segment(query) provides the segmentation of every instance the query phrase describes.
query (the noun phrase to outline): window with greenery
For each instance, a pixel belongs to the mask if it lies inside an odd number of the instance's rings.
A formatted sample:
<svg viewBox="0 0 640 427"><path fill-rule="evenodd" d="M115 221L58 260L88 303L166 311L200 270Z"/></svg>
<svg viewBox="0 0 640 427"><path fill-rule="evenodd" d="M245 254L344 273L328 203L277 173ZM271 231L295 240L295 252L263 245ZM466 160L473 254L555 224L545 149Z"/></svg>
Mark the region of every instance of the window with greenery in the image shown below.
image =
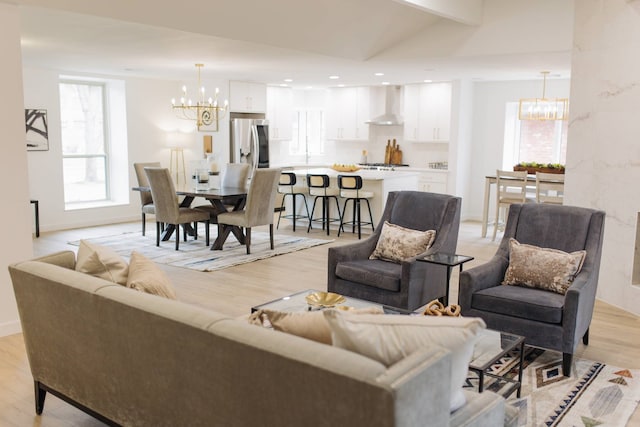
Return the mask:
<svg viewBox="0 0 640 427"><path fill-rule="evenodd" d="M565 164L566 156L568 121L564 120L550 121L518 120L518 102L507 103L506 110L504 156L504 168L507 169L519 163Z"/></svg>
<svg viewBox="0 0 640 427"><path fill-rule="evenodd" d="M61 81L59 85L60 95L61 127L62 154L63 160L64 196L65 204L100 201L109 199L109 154L106 128L107 122L105 103L105 84L98 82L68 81Z"/></svg>

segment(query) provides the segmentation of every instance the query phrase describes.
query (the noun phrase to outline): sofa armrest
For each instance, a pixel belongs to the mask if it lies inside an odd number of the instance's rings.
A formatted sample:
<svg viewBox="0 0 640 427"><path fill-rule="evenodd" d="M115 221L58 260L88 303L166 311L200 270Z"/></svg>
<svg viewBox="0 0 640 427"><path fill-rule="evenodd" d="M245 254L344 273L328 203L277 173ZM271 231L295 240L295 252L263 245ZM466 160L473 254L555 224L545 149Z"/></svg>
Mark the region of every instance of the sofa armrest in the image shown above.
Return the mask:
<svg viewBox="0 0 640 427"><path fill-rule="evenodd" d="M470 427L501 426L505 424L505 399L497 394L487 391L480 393L465 391L466 404L451 414L450 426L454 427L461 426Z"/></svg>
<svg viewBox="0 0 640 427"><path fill-rule="evenodd" d="M42 256L31 260L32 261L42 262L55 265L69 269L75 269L76 259L75 253L72 251L60 251L54 253Z"/></svg>
<svg viewBox="0 0 640 427"><path fill-rule="evenodd" d="M461 272L459 278L459 303L463 312L471 308L471 300L474 293L483 289L496 286L500 284L504 278L504 274L508 266L508 260L502 256L496 255L486 263Z"/></svg>
<svg viewBox="0 0 640 427"><path fill-rule="evenodd" d="M377 382L386 385L395 390L396 397L395 416L395 425L400 427L407 426L427 425L432 426L449 426L451 354L446 350L429 348L421 350L413 353L392 366L383 374L377 378Z"/></svg>

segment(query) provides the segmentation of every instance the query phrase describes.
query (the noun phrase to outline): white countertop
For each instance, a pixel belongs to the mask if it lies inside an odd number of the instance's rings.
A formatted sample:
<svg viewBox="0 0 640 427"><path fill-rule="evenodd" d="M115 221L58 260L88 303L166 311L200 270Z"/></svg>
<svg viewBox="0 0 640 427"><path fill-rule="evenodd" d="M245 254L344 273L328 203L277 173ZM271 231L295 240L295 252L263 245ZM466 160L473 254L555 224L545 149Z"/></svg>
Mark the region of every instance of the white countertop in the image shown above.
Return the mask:
<svg viewBox="0 0 640 427"><path fill-rule="evenodd" d="M402 170L387 171L367 170L362 169L354 172L339 172L329 168L311 168L309 169L296 169L292 172L299 176L305 176L310 173L313 174L326 174L331 178L335 178L340 174L348 175L348 174L361 176L363 180L377 180L398 179L408 177L416 176L420 173L417 171L404 170L410 168L402 168Z"/></svg>

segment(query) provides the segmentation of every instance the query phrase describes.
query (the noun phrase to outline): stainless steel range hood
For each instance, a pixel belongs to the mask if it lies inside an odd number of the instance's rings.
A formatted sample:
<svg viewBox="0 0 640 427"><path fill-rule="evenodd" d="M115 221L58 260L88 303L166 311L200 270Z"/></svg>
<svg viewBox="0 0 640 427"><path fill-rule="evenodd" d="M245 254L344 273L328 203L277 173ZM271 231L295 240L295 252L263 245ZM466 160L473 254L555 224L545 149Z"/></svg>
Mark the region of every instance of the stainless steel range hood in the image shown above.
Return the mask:
<svg viewBox="0 0 640 427"><path fill-rule="evenodd" d="M384 126L403 125L403 118L400 112L401 91L403 87L399 86L387 86L385 92L385 113L379 116L377 116L365 122L374 125Z"/></svg>

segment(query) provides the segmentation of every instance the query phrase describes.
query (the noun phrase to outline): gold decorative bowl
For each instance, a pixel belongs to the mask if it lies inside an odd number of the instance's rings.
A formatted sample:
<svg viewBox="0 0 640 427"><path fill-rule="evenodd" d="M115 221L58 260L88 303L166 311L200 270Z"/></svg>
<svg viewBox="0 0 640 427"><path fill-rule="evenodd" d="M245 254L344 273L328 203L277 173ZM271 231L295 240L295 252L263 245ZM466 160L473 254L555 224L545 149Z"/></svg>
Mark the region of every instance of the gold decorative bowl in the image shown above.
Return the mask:
<svg viewBox="0 0 640 427"><path fill-rule="evenodd" d="M345 302L346 300L343 296L335 293L329 292L316 292L306 296L306 300L309 305L323 307L333 307L338 304Z"/></svg>

